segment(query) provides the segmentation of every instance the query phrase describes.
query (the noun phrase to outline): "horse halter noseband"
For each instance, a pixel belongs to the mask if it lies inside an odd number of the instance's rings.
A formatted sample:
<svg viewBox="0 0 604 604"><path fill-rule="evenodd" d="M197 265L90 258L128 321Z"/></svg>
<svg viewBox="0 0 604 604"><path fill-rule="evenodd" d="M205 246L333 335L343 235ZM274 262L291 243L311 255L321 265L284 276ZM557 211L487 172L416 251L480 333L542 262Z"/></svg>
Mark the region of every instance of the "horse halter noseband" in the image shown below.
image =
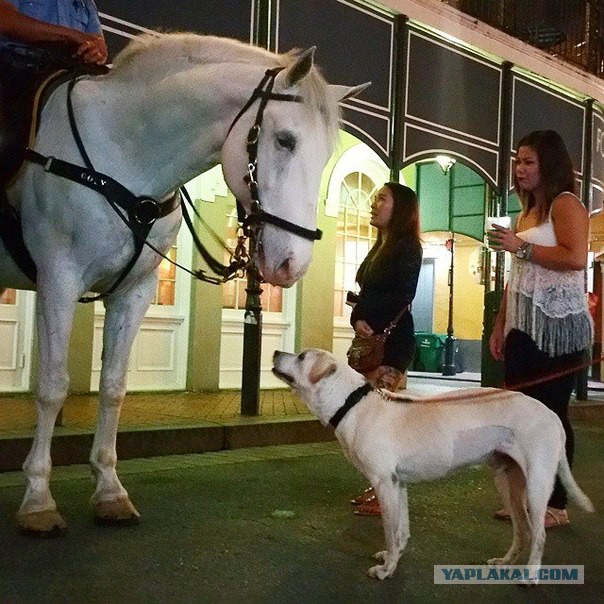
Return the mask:
<svg viewBox="0 0 604 604"><path fill-rule="evenodd" d="M228 129L227 138L235 125L258 98L260 100L254 123L248 132L246 143L248 158L247 172L243 178L249 188L251 200L250 213L246 215L241 202L237 200L238 215L244 231L256 235L258 230L264 223L268 223L305 239L312 241L321 239L323 233L318 229L309 229L288 221L263 210L258 190L258 144L264 115L264 111L269 100L296 102L302 103L304 99L300 95L282 94L272 92L276 76L283 68L267 69L262 80L254 90L250 98L236 116Z"/></svg>

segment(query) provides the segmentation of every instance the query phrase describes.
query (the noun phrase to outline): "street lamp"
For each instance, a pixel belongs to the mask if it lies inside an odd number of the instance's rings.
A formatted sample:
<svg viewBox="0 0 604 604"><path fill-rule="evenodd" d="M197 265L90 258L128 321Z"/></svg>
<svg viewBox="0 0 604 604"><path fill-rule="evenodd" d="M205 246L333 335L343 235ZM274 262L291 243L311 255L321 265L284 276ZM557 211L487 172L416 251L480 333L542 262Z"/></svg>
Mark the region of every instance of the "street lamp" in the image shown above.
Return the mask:
<svg viewBox="0 0 604 604"><path fill-rule="evenodd" d="M455 159L447 155L436 155L435 160L439 165L443 171L444 174L447 175L452 166L456 163Z"/></svg>

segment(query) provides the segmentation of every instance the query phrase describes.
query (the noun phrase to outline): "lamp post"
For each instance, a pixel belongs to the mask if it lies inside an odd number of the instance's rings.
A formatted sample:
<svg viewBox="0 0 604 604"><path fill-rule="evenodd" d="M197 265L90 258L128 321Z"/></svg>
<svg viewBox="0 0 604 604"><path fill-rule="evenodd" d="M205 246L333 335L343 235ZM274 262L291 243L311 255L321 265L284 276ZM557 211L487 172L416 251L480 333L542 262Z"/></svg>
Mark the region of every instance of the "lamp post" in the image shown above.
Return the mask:
<svg viewBox="0 0 604 604"><path fill-rule="evenodd" d="M244 319L242 375L241 408L241 415L258 415L259 411L262 329L261 280L254 262L250 262L247 269L246 305ZM253 258L254 250L254 237L250 241L249 255Z"/></svg>
<svg viewBox="0 0 604 604"><path fill-rule="evenodd" d="M444 359L442 375L447 376L452 376L456 374L455 352L456 354L453 321L453 307L454 285L454 242L453 233L451 233L451 238L447 240L445 245L450 254L450 263L448 279L449 293L448 316L447 336L444 343Z"/></svg>

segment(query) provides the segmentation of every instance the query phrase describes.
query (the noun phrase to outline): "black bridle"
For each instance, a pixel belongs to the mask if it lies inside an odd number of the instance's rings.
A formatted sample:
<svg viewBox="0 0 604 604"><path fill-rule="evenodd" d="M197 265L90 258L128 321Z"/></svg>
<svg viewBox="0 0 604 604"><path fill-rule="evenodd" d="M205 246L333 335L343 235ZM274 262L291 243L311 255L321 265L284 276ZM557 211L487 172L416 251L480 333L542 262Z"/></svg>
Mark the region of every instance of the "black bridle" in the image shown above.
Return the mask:
<svg viewBox="0 0 604 604"><path fill-rule="evenodd" d="M262 207L258 189L258 146L265 109L269 100L296 102L303 103L302 97L297 95L276 93L272 92L276 76L284 68L273 68L266 71L262 80L254 90L250 98L236 116L228 129L227 138L235 125L257 99L260 99L254 123L248 132L246 143L248 158L247 172L243 178L249 189L251 198L250 213L246 215L241 202L237 199L238 216L245 230L255 234L263 223L268 223L303 238L313 241L321 239L323 233L318 229L308 229L274 215L265 211Z"/></svg>

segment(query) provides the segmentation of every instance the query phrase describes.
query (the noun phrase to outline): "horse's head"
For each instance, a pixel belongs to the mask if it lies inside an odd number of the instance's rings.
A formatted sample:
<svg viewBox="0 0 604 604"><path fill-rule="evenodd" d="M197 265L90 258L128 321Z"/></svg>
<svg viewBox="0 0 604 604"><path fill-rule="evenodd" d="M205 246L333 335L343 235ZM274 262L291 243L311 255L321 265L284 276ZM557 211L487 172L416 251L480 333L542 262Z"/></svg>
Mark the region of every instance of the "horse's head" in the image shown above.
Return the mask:
<svg viewBox="0 0 604 604"><path fill-rule="evenodd" d="M289 287L305 274L312 257L313 235L316 231L316 213L322 172L332 151L339 124L338 102L359 93L366 85L355 87L329 86L313 66L314 47L299 55L284 55L289 64L266 82L266 91L273 85L262 114L257 146L257 164L251 175L258 183L257 197L262 211L303 229L297 230L286 225L262 221L259 226L255 261L265 280L272 284ZM222 165L227 184L249 215L254 196L244 178L249 172L249 130L258 119L261 99L257 99L233 124L222 149Z"/></svg>

